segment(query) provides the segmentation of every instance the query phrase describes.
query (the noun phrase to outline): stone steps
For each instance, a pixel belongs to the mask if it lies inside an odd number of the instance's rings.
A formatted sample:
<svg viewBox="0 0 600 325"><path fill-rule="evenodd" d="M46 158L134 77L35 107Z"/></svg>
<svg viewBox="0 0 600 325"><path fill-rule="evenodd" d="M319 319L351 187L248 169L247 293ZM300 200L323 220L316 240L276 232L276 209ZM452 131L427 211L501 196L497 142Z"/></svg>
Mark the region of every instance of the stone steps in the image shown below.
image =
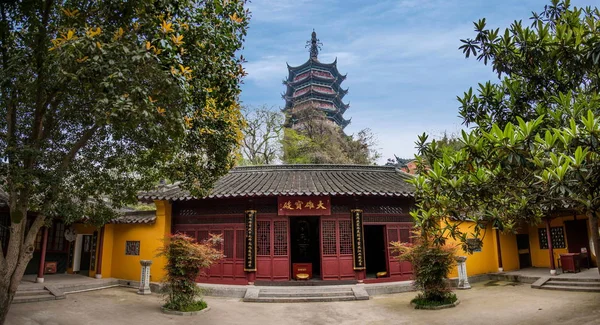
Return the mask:
<svg viewBox="0 0 600 325"><path fill-rule="evenodd" d="M552 290L570 291L583 292L600 292L600 287L584 287L576 286L556 285L544 285L539 289Z"/></svg>
<svg viewBox="0 0 600 325"><path fill-rule="evenodd" d="M548 290L570 291L581 292L600 292L600 279L588 278L569 278L547 277L541 278L532 285L532 289L533 288Z"/></svg>
<svg viewBox="0 0 600 325"><path fill-rule="evenodd" d="M314 302L323 302L346 301L353 301L357 299L354 295L347 295L345 296L327 297L317 296L313 297L309 296L295 297L260 297L256 299L250 300L244 299L245 302L252 302L275 303L291 303Z"/></svg>
<svg viewBox="0 0 600 325"><path fill-rule="evenodd" d="M26 296L46 295L50 294L51 293L47 290L43 289L35 289L31 290L18 291L15 293L15 297Z"/></svg>
<svg viewBox="0 0 600 325"><path fill-rule="evenodd" d="M57 300L56 296L52 295L50 291L41 289L37 289L35 290L31 290L17 291L13 299L13 304L21 303L36 302L42 301Z"/></svg>
<svg viewBox="0 0 600 325"><path fill-rule="evenodd" d="M544 284L545 285L551 285L566 286L581 287L600 288L600 282L594 281L560 281L552 279Z"/></svg>
<svg viewBox="0 0 600 325"><path fill-rule="evenodd" d="M353 301L356 300L368 300L369 296L364 287L358 286L349 286L344 288L332 287L328 288L324 287L305 288L301 289L297 287L282 287L278 289L268 288L249 288L246 293L243 299L244 302L284 303L313 302Z"/></svg>
<svg viewBox="0 0 600 325"><path fill-rule="evenodd" d="M277 298L308 297L339 297L350 296L354 297L354 293L350 290L340 291L304 291L269 291L261 290L259 293L259 298L268 298L270 297Z"/></svg>

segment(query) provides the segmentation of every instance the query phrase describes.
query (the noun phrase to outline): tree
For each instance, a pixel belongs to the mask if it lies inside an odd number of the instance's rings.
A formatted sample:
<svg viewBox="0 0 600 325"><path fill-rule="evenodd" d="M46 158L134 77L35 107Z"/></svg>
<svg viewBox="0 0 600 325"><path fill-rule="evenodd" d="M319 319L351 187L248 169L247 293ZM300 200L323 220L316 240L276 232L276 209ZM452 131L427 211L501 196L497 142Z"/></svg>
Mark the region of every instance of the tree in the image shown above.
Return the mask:
<svg viewBox="0 0 600 325"><path fill-rule="evenodd" d="M241 140L243 121L238 105L239 81L244 74L241 57L235 57L245 37L249 13L244 8L244 1L71 1L57 2L47 1L0 2L0 119L1 186L8 193L11 223L8 249L0 254L0 324L4 321L13 297L32 254L36 234L51 218L60 217L68 223L87 215L94 224L101 224L114 215L113 209L135 201L137 191L148 188L162 178L183 182L184 186L197 195L205 193L214 181L231 167L235 160L235 151ZM35 219L27 229L27 214L35 211Z"/></svg>
<svg viewBox="0 0 600 325"><path fill-rule="evenodd" d="M289 164L300 163L323 164L373 164L381 156L374 147L376 146L376 138L369 128L358 132L356 136L352 135L348 136L337 126L327 119L324 113L317 109L309 107L294 113L294 119L300 122L295 129L285 128L282 142L283 146L283 153L282 162Z"/></svg>
<svg viewBox="0 0 600 325"><path fill-rule="evenodd" d="M445 153L427 143L427 136L421 136L418 143L419 152L429 163L432 169L414 179L419 207L412 213L417 225L440 245L449 237L458 238L464 242L469 234L477 237L487 222L492 222L510 232L523 223L538 224L543 219L574 211L588 215L596 259L600 262L598 234L598 212L600 208L600 160L598 156L598 147L600 132L598 85L598 72L600 32L597 27L600 17L600 12L595 8L571 8L569 2L552 1L541 14L532 14L534 23L531 28L523 28L521 22L514 22L501 37L497 29L485 30L485 18L475 24L477 38L464 40L463 50L467 56L474 55L485 63L490 62L499 76L505 76L499 84L481 84L477 95L470 89L459 99L464 122L474 126L470 132L462 132L461 142L465 145L457 152ZM473 221L475 234L462 233L456 224L462 220Z"/></svg>
<svg viewBox="0 0 600 325"><path fill-rule="evenodd" d="M244 114L247 124L244 130L244 137L241 148L243 161L242 164L249 165L254 165L271 164L275 163L279 155L281 148L281 143L283 132L284 116L280 111L268 108L264 106L258 108L244 107Z"/></svg>
<svg viewBox="0 0 600 325"><path fill-rule="evenodd" d="M163 256L167 261L165 268L166 276L161 289L166 301L164 308L171 310L187 312L202 310L207 307L205 302L202 299L201 290L196 283L196 278L206 269L225 256L222 252L214 247L220 247L223 239L218 235L211 234L210 238L204 242L197 243L195 239L184 234L175 234L170 237L160 251L159 256Z"/></svg>

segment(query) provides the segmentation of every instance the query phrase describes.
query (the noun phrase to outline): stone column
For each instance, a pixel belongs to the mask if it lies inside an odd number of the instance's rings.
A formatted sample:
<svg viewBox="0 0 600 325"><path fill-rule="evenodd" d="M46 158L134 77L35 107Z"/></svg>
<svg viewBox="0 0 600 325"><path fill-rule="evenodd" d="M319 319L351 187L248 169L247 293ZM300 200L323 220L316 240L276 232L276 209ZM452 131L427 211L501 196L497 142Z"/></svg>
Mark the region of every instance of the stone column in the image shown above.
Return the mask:
<svg viewBox="0 0 600 325"><path fill-rule="evenodd" d="M458 272L458 283L457 288L460 289L470 289L471 287L468 281L468 279L466 267L466 263L467 257L465 256L459 256L454 258L457 262Z"/></svg>
<svg viewBox="0 0 600 325"><path fill-rule="evenodd" d="M150 260L140 260L141 268L141 274L140 285L139 289L137 293L142 295L146 295L151 294L150 285L150 266L152 265L152 261Z"/></svg>

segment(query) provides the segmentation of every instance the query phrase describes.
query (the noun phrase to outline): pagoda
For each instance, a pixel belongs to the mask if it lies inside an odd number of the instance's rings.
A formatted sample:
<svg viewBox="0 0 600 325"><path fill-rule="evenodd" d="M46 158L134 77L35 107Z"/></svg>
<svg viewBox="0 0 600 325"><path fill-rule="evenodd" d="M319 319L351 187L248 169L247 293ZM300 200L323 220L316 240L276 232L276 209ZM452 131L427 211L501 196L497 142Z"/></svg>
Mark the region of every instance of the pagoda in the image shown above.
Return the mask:
<svg viewBox="0 0 600 325"><path fill-rule="evenodd" d="M303 64L294 68L287 64L289 74L287 79L282 82L287 86L286 93L282 95L286 102L285 108L282 110L288 115L287 125L297 129L302 123L295 118L295 113L306 108L313 107L325 113L328 120L343 129L351 122L343 118L343 115L350 106L342 101L343 97L347 94L348 89L341 89L341 83L346 79L346 75L341 75L337 68L337 58L331 63L323 63L318 60L318 55L321 44L313 29L311 40L307 42L307 47L310 47L310 58Z"/></svg>

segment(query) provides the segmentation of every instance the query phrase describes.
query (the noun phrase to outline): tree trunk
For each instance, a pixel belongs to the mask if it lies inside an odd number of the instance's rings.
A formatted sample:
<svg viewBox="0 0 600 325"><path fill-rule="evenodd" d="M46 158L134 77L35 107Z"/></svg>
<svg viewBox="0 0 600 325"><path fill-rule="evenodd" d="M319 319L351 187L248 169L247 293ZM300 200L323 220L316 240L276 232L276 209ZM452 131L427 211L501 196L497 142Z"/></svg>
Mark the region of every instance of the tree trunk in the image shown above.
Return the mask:
<svg viewBox="0 0 600 325"><path fill-rule="evenodd" d="M600 274L600 246L598 228L598 217L596 213L592 212L593 213L589 213L588 217L593 248L596 259L596 263L598 267L598 271Z"/></svg>
<svg viewBox="0 0 600 325"><path fill-rule="evenodd" d="M4 324L11 304L15 293L9 289L11 288L10 281L6 281L6 279L1 279L0 282L0 296L0 324Z"/></svg>

